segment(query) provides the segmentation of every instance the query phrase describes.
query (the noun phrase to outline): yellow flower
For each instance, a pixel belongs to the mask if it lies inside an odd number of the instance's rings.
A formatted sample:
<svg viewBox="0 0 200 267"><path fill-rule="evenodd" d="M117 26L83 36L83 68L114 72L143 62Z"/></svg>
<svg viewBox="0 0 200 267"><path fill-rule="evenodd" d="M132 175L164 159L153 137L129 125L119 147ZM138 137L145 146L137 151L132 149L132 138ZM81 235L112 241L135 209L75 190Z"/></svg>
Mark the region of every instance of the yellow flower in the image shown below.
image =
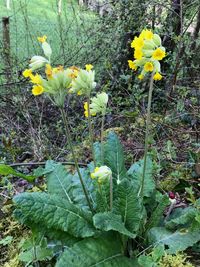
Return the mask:
<svg viewBox="0 0 200 267"><path fill-rule="evenodd" d="M135 49L134 56L134 58L139 60L142 59L143 53L141 49Z"/></svg>
<svg viewBox="0 0 200 267"><path fill-rule="evenodd" d="M132 60L128 60L129 68L133 70L137 70L137 67Z"/></svg>
<svg viewBox="0 0 200 267"><path fill-rule="evenodd" d="M98 183L100 183L100 184L105 182L109 180L111 178L112 174L112 172L110 168L106 166L102 166L100 167L96 167L93 173L91 173L91 178L94 179L98 179Z"/></svg>
<svg viewBox="0 0 200 267"><path fill-rule="evenodd" d="M151 30L146 29L142 31L139 37L139 38L143 38L147 40L151 40L153 38L153 34Z"/></svg>
<svg viewBox="0 0 200 267"><path fill-rule="evenodd" d="M86 102L84 102L84 113L85 117L88 117L89 115L88 103ZM91 116L95 116L97 114L93 112L92 113L90 112L90 113ZM77 94L79 95L80 90Z"/></svg>
<svg viewBox="0 0 200 267"><path fill-rule="evenodd" d="M153 52L152 57L154 60L162 60L166 55L165 51L164 51L160 48L158 48Z"/></svg>
<svg viewBox="0 0 200 267"><path fill-rule="evenodd" d="M162 79L162 75L161 74L157 72L153 77L154 80L161 80Z"/></svg>
<svg viewBox="0 0 200 267"><path fill-rule="evenodd" d="M153 64L150 62L146 62L144 66L144 70L147 72L152 72L154 68Z"/></svg>
<svg viewBox="0 0 200 267"><path fill-rule="evenodd" d="M37 37L38 41L42 43L46 42L47 38L47 36L45 35L41 37Z"/></svg>
<svg viewBox="0 0 200 267"><path fill-rule="evenodd" d="M88 103L86 102L84 102L84 113L85 117L88 117L89 116L88 109Z"/></svg>
<svg viewBox="0 0 200 267"><path fill-rule="evenodd" d="M79 96L83 94L81 90L77 92L78 97Z"/></svg>
<svg viewBox="0 0 200 267"><path fill-rule="evenodd" d="M139 76L138 74L138 79L141 80L145 79L144 78L144 75L140 74Z"/></svg>
<svg viewBox="0 0 200 267"><path fill-rule="evenodd" d="M46 67L45 72L48 79L52 78L53 71L51 65L50 64L46 64Z"/></svg>
<svg viewBox="0 0 200 267"><path fill-rule="evenodd" d="M93 173L91 173L91 178L94 179L96 178L95 173L99 171L99 167L97 167L95 168Z"/></svg>
<svg viewBox="0 0 200 267"><path fill-rule="evenodd" d="M32 70L30 69L25 69L23 73L23 76L26 78L31 77L32 73Z"/></svg>
<svg viewBox="0 0 200 267"><path fill-rule="evenodd" d="M34 77L34 75L30 76L31 80L32 83L41 85L42 83L42 79L40 75L36 74Z"/></svg>
<svg viewBox="0 0 200 267"><path fill-rule="evenodd" d="M134 37L134 39L131 44L131 48L135 48L136 49L140 48L140 49L144 46L144 42L143 38L139 37Z"/></svg>
<svg viewBox="0 0 200 267"><path fill-rule="evenodd" d="M40 95L44 92L44 88L40 85L36 85L34 86L33 86L32 90L32 94L35 96Z"/></svg>
<svg viewBox="0 0 200 267"><path fill-rule="evenodd" d="M87 71L92 71L90 70L94 67L93 66L92 64L86 64L85 67Z"/></svg>

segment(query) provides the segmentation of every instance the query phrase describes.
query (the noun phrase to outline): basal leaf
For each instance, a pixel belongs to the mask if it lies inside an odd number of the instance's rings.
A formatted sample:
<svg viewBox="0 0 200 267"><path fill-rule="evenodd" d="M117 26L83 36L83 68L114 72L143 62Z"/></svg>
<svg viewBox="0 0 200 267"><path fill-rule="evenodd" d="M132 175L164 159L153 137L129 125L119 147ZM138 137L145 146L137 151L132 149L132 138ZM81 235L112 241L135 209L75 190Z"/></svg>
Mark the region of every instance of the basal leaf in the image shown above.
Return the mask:
<svg viewBox="0 0 200 267"><path fill-rule="evenodd" d="M120 182L126 175L126 170L124 160L124 155L122 146L116 134L112 132L110 132L108 136L107 141L104 147L104 157L105 165L106 165L111 169L113 174L113 178L116 179L117 183L121 183Z"/></svg>
<svg viewBox="0 0 200 267"><path fill-rule="evenodd" d="M63 198L55 195L50 196L49 194L43 193L23 193L14 197L14 201L17 206L16 214L20 212L23 217L23 220L25 223L27 218L32 220L34 223L43 224L48 228L52 228L66 232L67 232L76 237L87 237L95 235L95 230L92 223L92 218L90 213L82 210Z"/></svg>
<svg viewBox="0 0 200 267"><path fill-rule="evenodd" d="M134 261L128 258L123 255L123 250L120 246L121 242L117 236L118 235L106 236L94 239L95 238L89 238L79 242L75 244L72 248L66 249L64 253L61 256L56 265L56 267L96 267L94 266L103 267L134 267Z"/></svg>
<svg viewBox="0 0 200 267"><path fill-rule="evenodd" d="M107 212L103 213L97 213L93 218L94 226L98 229L105 231L109 231L111 230L116 231L131 238L135 238L136 235L127 230L122 221L122 219L120 215L117 215L111 212Z"/></svg>
<svg viewBox="0 0 200 267"><path fill-rule="evenodd" d="M176 253L179 251L183 251L189 247L193 246L193 245L199 241L200 241L200 229L197 231L191 231L187 229L183 230L183 229L175 231L175 232L165 229L167 228L161 227L155 227L150 230L148 235L150 244L154 246L158 245L159 244L163 244L167 246L168 248L167 252L172 253Z"/></svg>
<svg viewBox="0 0 200 267"><path fill-rule="evenodd" d="M144 186L144 191L143 195L147 197L150 197L155 188L155 183L153 179L153 170L154 168L152 160L150 157L147 157L147 161L146 168ZM128 171L127 173L129 174L132 179L134 184L138 191L141 185L143 170L144 161L142 160L140 160L132 165Z"/></svg>
<svg viewBox="0 0 200 267"><path fill-rule="evenodd" d="M121 215L122 217L123 222L125 226L129 231L133 233L137 232L140 226L140 222L141 222L143 214L142 209L142 205L141 200L138 196L133 184L131 182L126 179L124 179L117 187L115 195L114 207L115 213Z"/></svg>

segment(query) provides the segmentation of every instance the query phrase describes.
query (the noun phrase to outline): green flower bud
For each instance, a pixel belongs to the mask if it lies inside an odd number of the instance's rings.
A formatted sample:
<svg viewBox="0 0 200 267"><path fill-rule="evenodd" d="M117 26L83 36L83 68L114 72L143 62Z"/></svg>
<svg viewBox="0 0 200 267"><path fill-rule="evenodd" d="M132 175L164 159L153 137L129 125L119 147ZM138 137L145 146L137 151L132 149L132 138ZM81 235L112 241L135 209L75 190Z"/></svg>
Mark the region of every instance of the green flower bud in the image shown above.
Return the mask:
<svg viewBox="0 0 200 267"><path fill-rule="evenodd" d="M91 178L94 179L98 179L98 183L103 183L105 181L109 180L112 174L112 172L110 168L106 166L102 166L100 167L96 167L93 173L91 173Z"/></svg>
<svg viewBox="0 0 200 267"><path fill-rule="evenodd" d="M154 34L153 37L153 41L156 45L157 46L161 46L161 39L159 35L158 34Z"/></svg>
<svg viewBox="0 0 200 267"><path fill-rule="evenodd" d="M33 56L30 61L29 68L33 71L42 67L47 63L48 63L48 60L45 58L41 56Z"/></svg>
<svg viewBox="0 0 200 267"><path fill-rule="evenodd" d="M145 40L144 44L143 49L148 50L153 50L156 46L156 44L151 40Z"/></svg>
<svg viewBox="0 0 200 267"><path fill-rule="evenodd" d="M50 58L52 53L52 51L51 47L47 42L43 42L42 44L42 48L44 53L46 57Z"/></svg>
<svg viewBox="0 0 200 267"><path fill-rule="evenodd" d="M106 109L108 101L108 96L104 91L103 93L97 94L97 96L92 98L91 101L90 108L90 112L91 114L102 113L104 116L106 112Z"/></svg>

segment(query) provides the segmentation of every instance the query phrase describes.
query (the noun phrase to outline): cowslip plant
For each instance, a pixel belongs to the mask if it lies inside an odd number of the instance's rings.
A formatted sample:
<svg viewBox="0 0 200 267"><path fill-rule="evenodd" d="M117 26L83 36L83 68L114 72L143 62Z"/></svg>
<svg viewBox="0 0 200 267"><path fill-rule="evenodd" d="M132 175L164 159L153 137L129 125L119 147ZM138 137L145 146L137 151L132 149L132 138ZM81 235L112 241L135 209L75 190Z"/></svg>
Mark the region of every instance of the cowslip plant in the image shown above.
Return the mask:
<svg viewBox="0 0 200 267"><path fill-rule="evenodd" d="M43 92L59 107L65 127L67 137L77 171L72 171L61 164L53 161L47 161L45 168L37 171L37 176L45 176L47 187L45 192L23 193L13 197L16 208L14 213L16 218L44 238L47 248L51 246L55 248L50 255L56 259L55 267L64 267L117 266L121 267L136 266L142 266L137 258L143 254L144 250L160 245L168 247L168 253L174 253L183 250L199 241L200 237L198 216L195 215L198 210L197 205L184 210L175 211L165 219L162 213L170 203L168 195L160 193L156 188L154 178L156 174L156 164L148 153L148 127L145 142L145 158L135 163L127 169L122 146L116 134L112 132L108 134L107 139L93 143L93 134L91 130L91 115L100 114L104 119L106 112L108 97L106 93L97 94L96 97L91 97L95 87L93 66L89 64L83 69L75 67L70 67L65 70L63 66L55 70L48 61L45 67L46 78L40 77ZM68 123L68 118L65 114L64 107L64 100L68 93L73 93L77 96L86 98L85 114L88 119L93 159L85 168L80 168L78 164L71 139ZM52 84L53 95L47 88L46 82ZM153 83L153 74L151 78L150 89L152 95ZM187 231L182 231L183 223L188 225ZM71 79L69 85L60 81ZM142 38L146 40L152 36L148 31L147 37ZM27 76L32 80L32 69ZM150 104L148 104L148 113L150 119ZM56 101L58 94L61 101ZM147 120L147 127L151 122ZM60 91L64 92L61 98ZM191 222L195 219L195 224Z"/></svg>

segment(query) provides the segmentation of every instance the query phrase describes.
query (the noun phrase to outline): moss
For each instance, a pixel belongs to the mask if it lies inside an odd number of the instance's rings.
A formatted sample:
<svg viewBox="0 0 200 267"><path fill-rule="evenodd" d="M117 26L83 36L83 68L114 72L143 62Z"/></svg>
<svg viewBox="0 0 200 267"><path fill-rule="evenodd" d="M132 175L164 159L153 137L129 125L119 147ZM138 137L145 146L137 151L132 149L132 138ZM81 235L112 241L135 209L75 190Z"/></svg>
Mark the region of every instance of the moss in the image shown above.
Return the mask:
<svg viewBox="0 0 200 267"><path fill-rule="evenodd" d="M195 267L194 265L187 261L187 257L183 254L178 253L177 255L169 255L167 254L163 257L162 258L159 262L159 267Z"/></svg>

